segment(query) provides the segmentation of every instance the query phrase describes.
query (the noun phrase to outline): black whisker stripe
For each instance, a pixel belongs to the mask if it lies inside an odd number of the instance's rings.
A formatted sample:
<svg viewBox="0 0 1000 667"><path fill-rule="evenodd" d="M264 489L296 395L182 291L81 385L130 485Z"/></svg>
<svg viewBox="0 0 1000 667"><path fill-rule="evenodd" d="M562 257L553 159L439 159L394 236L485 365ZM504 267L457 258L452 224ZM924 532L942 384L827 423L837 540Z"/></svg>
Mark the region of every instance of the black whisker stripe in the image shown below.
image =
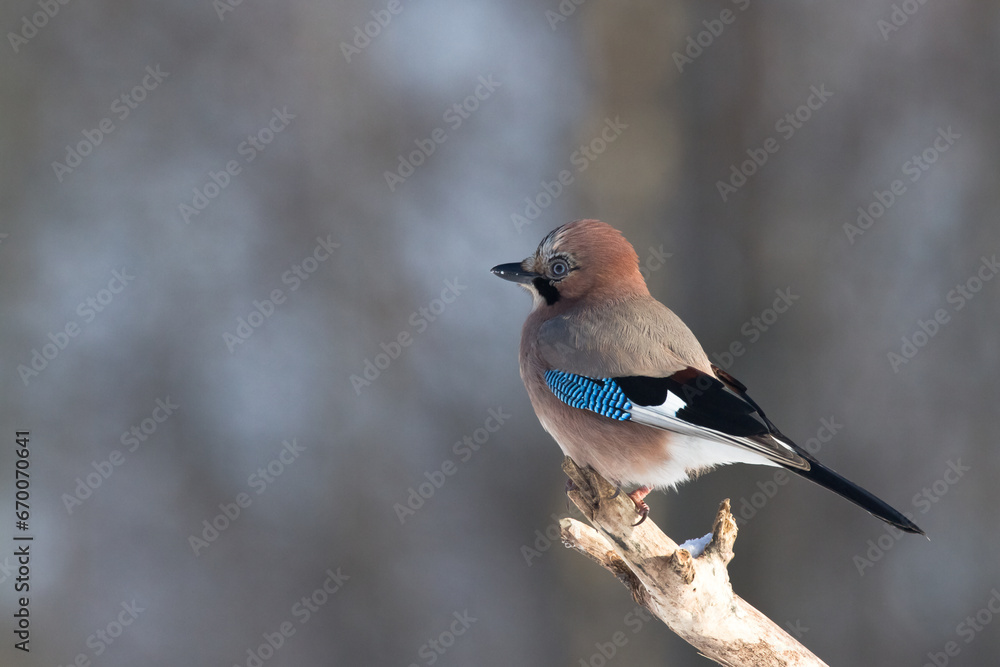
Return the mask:
<svg viewBox="0 0 1000 667"><path fill-rule="evenodd" d="M549 279L538 277L533 279L532 284L539 293L546 301L547 305L552 305L558 301L560 297L559 291Z"/></svg>

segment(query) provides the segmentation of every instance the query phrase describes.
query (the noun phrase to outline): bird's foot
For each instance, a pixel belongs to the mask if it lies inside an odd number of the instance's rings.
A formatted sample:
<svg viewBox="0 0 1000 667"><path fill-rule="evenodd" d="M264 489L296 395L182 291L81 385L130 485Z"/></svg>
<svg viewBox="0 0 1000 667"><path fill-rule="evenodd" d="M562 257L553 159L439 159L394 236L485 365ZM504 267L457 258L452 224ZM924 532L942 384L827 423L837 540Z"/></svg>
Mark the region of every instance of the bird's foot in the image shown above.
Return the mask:
<svg viewBox="0 0 1000 667"><path fill-rule="evenodd" d="M627 495L632 500L635 505L637 512L641 517L637 523L632 526L637 526L643 523L646 519L650 510L649 506L644 502L644 498L651 492L651 488L647 486L642 486Z"/></svg>

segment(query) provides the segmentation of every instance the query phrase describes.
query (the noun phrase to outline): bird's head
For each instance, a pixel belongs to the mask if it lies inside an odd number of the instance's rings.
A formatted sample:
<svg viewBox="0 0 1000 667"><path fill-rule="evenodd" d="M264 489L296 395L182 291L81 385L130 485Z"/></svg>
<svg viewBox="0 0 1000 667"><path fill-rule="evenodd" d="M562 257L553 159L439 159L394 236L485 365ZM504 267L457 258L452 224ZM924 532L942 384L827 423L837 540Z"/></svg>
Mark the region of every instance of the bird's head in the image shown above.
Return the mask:
<svg viewBox="0 0 1000 667"><path fill-rule="evenodd" d="M493 267L492 273L504 279L520 284L532 293L536 308L574 302L584 297L595 298L619 298L635 294L649 294L639 269L638 258L632 246L616 228L597 220L578 220L566 224L552 231L542 240L534 254L518 263L503 264Z"/></svg>

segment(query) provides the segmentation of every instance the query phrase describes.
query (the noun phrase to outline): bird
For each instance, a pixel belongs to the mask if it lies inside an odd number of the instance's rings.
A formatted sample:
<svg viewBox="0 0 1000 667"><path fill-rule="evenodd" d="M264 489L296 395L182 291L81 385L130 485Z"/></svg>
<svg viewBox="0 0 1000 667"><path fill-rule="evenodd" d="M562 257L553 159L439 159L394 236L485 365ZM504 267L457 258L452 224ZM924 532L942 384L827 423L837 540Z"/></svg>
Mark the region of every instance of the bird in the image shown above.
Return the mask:
<svg viewBox="0 0 1000 667"><path fill-rule="evenodd" d="M522 327L519 356L520 374L541 426L580 467L590 467L619 488L638 486L629 494L642 524L650 510L645 498L654 489L669 489L722 465L742 463L781 467L832 491L905 532L924 535L924 531L893 507L819 462L814 456L781 433L747 392L747 388L725 370L712 364L694 334L674 312L650 295L635 250L618 229L600 220L584 219L563 224L544 237L533 254L522 261L497 265L490 272L529 291L533 306Z"/></svg>

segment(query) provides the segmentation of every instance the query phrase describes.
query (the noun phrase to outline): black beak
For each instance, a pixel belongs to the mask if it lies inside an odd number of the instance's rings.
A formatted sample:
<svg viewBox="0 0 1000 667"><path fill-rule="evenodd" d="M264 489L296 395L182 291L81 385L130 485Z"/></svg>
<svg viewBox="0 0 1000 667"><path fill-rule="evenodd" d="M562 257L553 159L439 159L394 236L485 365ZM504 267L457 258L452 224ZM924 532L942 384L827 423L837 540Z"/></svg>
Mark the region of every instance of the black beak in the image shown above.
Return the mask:
<svg viewBox="0 0 1000 667"><path fill-rule="evenodd" d="M495 275L503 279L513 282L523 284L531 283L534 278L539 277L539 274L527 271L522 268L522 263L510 263L498 265L492 268L491 272Z"/></svg>

